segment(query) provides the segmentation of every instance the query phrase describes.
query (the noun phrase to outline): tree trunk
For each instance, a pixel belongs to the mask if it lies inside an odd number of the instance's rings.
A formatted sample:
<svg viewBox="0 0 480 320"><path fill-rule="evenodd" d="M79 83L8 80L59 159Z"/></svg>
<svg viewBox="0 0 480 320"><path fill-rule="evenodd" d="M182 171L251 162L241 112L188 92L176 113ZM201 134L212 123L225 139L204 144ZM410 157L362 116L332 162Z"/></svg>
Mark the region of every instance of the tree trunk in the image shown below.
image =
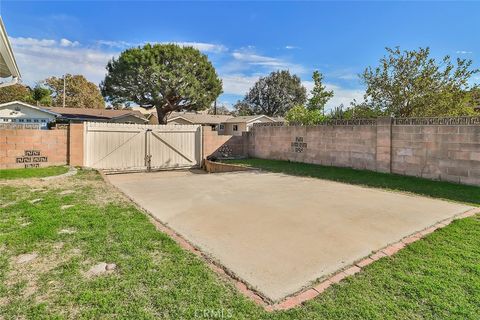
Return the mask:
<svg viewBox="0 0 480 320"><path fill-rule="evenodd" d="M158 124L167 124L167 112L160 106L156 106L157 115L158 119Z"/></svg>

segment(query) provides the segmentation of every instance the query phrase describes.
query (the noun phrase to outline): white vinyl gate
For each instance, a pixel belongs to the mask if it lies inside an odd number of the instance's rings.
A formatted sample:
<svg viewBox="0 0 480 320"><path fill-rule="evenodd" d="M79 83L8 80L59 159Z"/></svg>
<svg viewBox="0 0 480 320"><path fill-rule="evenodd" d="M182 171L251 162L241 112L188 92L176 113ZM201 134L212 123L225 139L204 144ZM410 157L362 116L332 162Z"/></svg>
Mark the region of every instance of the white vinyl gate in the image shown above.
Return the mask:
<svg viewBox="0 0 480 320"><path fill-rule="evenodd" d="M85 165L92 168L114 170L143 170L199 167L201 162L202 134L200 125L149 125L88 122L85 126Z"/></svg>

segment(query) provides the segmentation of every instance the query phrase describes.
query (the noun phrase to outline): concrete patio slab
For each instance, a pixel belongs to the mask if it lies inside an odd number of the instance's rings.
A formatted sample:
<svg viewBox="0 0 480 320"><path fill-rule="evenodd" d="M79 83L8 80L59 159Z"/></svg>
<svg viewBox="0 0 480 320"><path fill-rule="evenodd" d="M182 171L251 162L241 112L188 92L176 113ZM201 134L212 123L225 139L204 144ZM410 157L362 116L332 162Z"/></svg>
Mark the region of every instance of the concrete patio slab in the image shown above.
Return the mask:
<svg viewBox="0 0 480 320"><path fill-rule="evenodd" d="M168 172L121 174L107 176L110 182L116 186L160 221L167 225L271 301L278 301L298 291L312 283L350 265L375 251L441 221L472 209L464 205L422 197L367 188L317 179L297 177L280 174L257 172L240 172L216 174L204 174L200 171L172 171Z"/></svg>

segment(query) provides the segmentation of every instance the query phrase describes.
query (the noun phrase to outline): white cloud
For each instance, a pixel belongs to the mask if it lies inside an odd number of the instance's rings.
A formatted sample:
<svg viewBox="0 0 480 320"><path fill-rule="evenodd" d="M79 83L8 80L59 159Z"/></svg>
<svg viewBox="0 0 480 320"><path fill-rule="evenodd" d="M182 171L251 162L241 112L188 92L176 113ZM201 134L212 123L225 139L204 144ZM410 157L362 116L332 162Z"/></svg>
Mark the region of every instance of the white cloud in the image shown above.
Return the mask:
<svg viewBox="0 0 480 320"><path fill-rule="evenodd" d="M67 39L63 38L60 41L60 46L63 47L76 47L80 45L81 44L77 41L71 41Z"/></svg>
<svg viewBox="0 0 480 320"><path fill-rule="evenodd" d="M206 52L219 53L228 51L227 47L223 46L223 45L207 43L197 42L162 42L165 43L173 43L179 45L179 46L188 47L188 46L193 47L201 51Z"/></svg>
<svg viewBox="0 0 480 320"><path fill-rule="evenodd" d="M55 46L57 42L55 40L47 39L42 39L28 38L20 37L16 38L10 37L10 41L13 47L14 46L31 46L48 47Z"/></svg>
<svg viewBox="0 0 480 320"><path fill-rule="evenodd" d="M252 50L254 49L250 47L234 51L232 54L234 60L224 66L223 71L226 72L236 72L243 71L244 74L246 71L251 70L258 72L258 67L262 67L261 71L266 73L277 70L286 69L295 74L303 74L306 72L305 68L301 65L293 63L281 58L267 56L258 54Z"/></svg>
<svg viewBox="0 0 480 320"><path fill-rule="evenodd" d="M31 85L50 76L60 76L66 73L77 74L83 74L86 78L95 83L99 83L105 77L105 67L107 63L115 54L97 49L93 49L80 46L80 42L63 39L59 41L48 39L18 38L11 38L13 49L22 74L22 81Z"/></svg>
<svg viewBox="0 0 480 320"><path fill-rule="evenodd" d="M299 47L290 45L286 45L288 46L284 46L286 47L284 48L288 50L299 49Z"/></svg>
<svg viewBox="0 0 480 320"><path fill-rule="evenodd" d="M468 51L460 50L455 52L458 54L471 54L474 52L470 51Z"/></svg>
<svg viewBox="0 0 480 320"><path fill-rule="evenodd" d="M135 46L139 45L129 42L124 41L106 40L97 40L96 43L100 46L104 46L112 48L118 48L122 49Z"/></svg>
<svg viewBox="0 0 480 320"><path fill-rule="evenodd" d="M225 94L232 94L237 95L244 96L259 78L261 76L257 75L247 76L239 74L232 74L228 75L221 75L220 77L223 83L223 90Z"/></svg>
<svg viewBox="0 0 480 320"><path fill-rule="evenodd" d="M188 46L193 47L203 52L220 53L228 51L228 48L223 45L219 44L208 43L200 42L176 42L174 41L168 42L148 41L136 43L121 41L103 40L99 40L95 42L101 46L106 46L106 47L123 49L127 48L132 47L142 46L148 43L155 44L170 44L168 43L176 44L180 46L186 47Z"/></svg>

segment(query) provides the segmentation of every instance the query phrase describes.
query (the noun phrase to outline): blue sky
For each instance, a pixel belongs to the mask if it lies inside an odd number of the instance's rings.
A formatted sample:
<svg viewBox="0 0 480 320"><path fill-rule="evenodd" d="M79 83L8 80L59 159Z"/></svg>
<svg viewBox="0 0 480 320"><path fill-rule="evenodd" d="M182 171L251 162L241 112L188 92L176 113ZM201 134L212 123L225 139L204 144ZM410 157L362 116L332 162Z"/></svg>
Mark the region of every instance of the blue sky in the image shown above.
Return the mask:
<svg viewBox="0 0 480 320"><path fill-rule="evenodd" d="M287 69L300 76L307 88L311 87L311 75L314 70L321 71L329 88L335 90L335 96L329 104L330 108L362 97L364 89L357 76L365 67L376 64L385 53L385 46L399 46L403 49L412 49L429 45L434 57L448 55L473 59L476 67L480 67L480 22L480 3L470 2L239 2L219 2L59 1L3 1L1 3L1 13L11 40L25 83L32 84L48 76L66 73L82 74L97 84L104 78L106 61L126 48L148 42L174 42L193 45L209 56L224 83L224 93L218 101L230 106L244 95L257 78L279 69ZM480 83L478 76L474 81Z"/></svg>

